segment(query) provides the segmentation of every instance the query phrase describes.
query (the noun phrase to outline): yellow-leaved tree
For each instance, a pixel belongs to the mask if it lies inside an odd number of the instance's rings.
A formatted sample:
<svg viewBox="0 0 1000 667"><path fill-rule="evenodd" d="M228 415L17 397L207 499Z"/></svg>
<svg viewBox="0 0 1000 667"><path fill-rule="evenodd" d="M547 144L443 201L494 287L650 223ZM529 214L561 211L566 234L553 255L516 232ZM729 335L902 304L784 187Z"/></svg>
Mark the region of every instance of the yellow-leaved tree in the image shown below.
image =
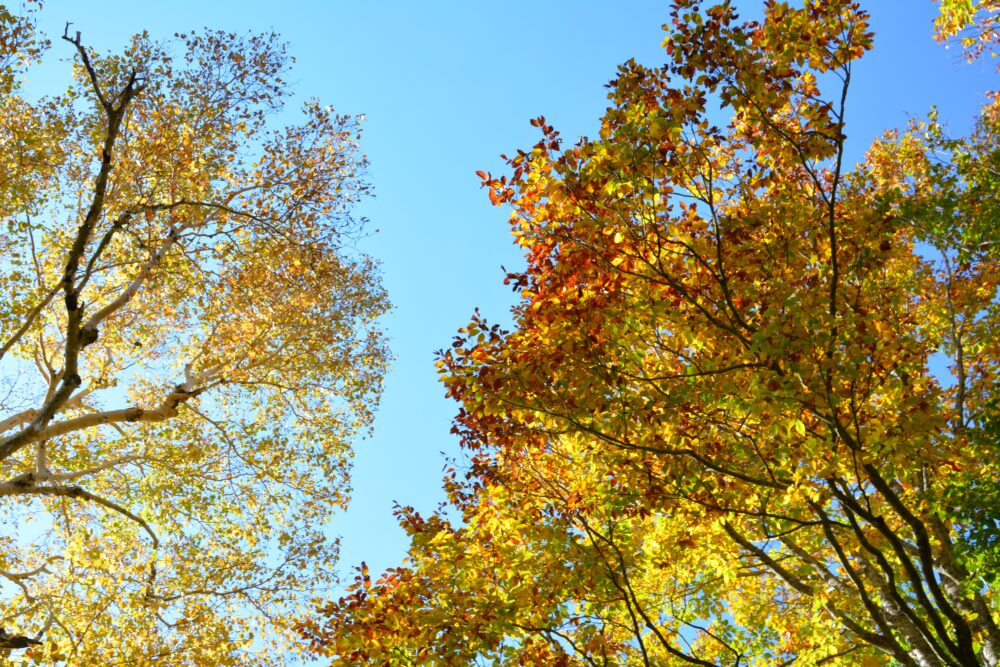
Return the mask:
<svg viewBox="0 0 1000 667"><path fill-rule="evenodd" d="M351 440L368 430L389 353L375 320L388 308L376 264L352 245L364 230L350 210L367 191L357 120L314 102L305 105L298 124L277 129L273 119L289 96L285 48L275 35L239 35L207 31L162 44L138 34L121 55L99 55L74 32L59 42L75 56L75 83L62 95L31 100L21 87L22 75L50 46L35 34L31 7L20 17L0 7L0 331L0 644L36 662L81 665L283 665L299 606L330 584L338 545L323 534L323 518L345 503Z"/></svg>
<svg viewBox="0 0 1000 667"><path fill-rule="evenodd" d="M506 276L520 296L508 332L477 314L438 360L447 394L460 404L454 427L468 455L468 468L448 472L449 509L425 516L405 507L398 514L412 541L406 562L374 578L363 565L347 595L322 607L303 631L332 665L631 667L997 667L1000 663L1000 397L1000 196L1000 96L992 94L968 137L949 138L934 118L885 135L853 167L844 151L853 67L874 44L868 15L857 0L767 1L759 20L742 20L729 0L674 0L665 27L665 64L655 68L627 61L611 84L599 134L568 146L542 117L538 143L513 155L503 176L480 173L494 203L510 206L512 235L525 252L526 269ZM949 30L976 30L989 46L996 2L942 2ZM947 357L946 373L932 361Z"/></svg>

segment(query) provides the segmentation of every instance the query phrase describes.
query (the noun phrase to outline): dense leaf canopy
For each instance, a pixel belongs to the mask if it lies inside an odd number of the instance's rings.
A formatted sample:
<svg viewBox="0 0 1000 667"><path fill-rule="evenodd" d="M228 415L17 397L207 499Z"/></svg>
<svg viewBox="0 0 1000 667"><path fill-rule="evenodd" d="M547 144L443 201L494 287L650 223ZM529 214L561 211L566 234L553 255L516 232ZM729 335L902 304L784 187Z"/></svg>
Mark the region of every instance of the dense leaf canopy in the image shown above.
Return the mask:
<svg viewBox="0 0 1000 667"><path fill-rule="evenodd" d="M290 61L277 37L206 31L161 44L139 34L120 56L90 51L79 33L68 33L53 49L74 56L75 82L65 94L33 100L21 88L22 73L50 47L35 34L31 13L20 16L0 11L0 364L0 584L0 623L10 634L41 638L28 658L79 665L169 665L282 664L291 625L305 603L331 586L337 545L322 532L325 517L345 504L351 440L368 429L388 355L375 319L388 308L375 262L351 248L363 229L350 210L368 190L357 122L313 101L304 106L297 124L280 129L273 120L290 94L284 78Z"/></svg>
<svg viewBox="0 0 1000 667"><path fill-rule="evenodd" d="M451 508L426 518L405 507L398 514L412 541L408 561L374 580L363 566L353 589L302 629L335 665L997 665L1000 653L996 600L998 503L997 376L1000 356L996 192L999 102L992 98L969 138L949 139L933 117L881 138L854 169L844 162L845 112L853 65L873 43L866 13L851 0L767 2L763 21L741 21L730 5L677 0L666 28L667 63L658 69L627 62L612 83L599 136L567 148L544 118L535 119L542 139L509 159L510 174L481 174L495 204L512 206L512 233L527 255L527 269L506 278L521 297L509 332L476 315L438 362L447 391L461 406L454 426L468 453L468 469L447 479ZM946 3L945 34L982 17L946 13L962 3ZM931 359L946 356L948 372L932 372Z"/></svg>

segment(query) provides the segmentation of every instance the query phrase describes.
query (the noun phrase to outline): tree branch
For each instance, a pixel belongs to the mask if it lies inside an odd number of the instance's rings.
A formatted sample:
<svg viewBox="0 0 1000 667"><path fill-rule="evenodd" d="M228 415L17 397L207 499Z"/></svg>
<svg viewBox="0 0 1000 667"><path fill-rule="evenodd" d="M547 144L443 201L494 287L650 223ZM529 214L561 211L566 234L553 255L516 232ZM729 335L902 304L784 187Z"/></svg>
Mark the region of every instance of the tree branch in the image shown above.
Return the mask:
<svg viewBox="0 0 1000 667"><path fill-rule="evenodd" d="M158 548L159 541L155 533L146 521L126 508L114 502L96 495L78 486L41 486L27 485L9 486L0 484L0 496L20 496L29 495L66 497L90 501L122 515L139 524L150 537L154 548Z"/></svg>

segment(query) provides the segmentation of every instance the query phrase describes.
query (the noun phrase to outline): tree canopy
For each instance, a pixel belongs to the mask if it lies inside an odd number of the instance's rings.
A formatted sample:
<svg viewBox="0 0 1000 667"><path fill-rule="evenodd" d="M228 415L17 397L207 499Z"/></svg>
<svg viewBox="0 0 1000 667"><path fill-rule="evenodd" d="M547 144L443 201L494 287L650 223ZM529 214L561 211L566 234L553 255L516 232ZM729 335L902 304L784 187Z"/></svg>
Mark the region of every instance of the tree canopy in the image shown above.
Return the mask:
<svg viewBox="0 0 1000 667"><path fill-rule="evenodd" d="M1000 101L992 96L969 137L949 138L934 116L878 139L857 166L845 163L846 107L854 64L872 45L867 13L853 0L768 2L761 21L741 21L731 4L676 0L665 28L666 65L654 68L628 61L612 83L599 135L567 147L547 120L538 117L539 143L510 157L506 175L480 174L494 204L512 207L511 232L526 254L527 268L506 277L520 297L509 332L477 314L439 359L442 381L460 408L454 424L468 457L445 478L450 505L427 517L403 507L398 517L412 539L407 561L374 579L363 564L351 590L301 629L334 665L950 665L997 665L1000 659L996 593L998 567L998 267L996 195ZM992 21L991 3L943 2L942 37Z"/></svg>
<svg viewBox="0 0 1000 667"><path fill-rule="evenodd" d="M938 39L944 41L957 37L968 58L973 61L989 51L994 56L993 48L1000 39L1000 4L994 0L936 0L940 5L940 13L935 23Z"/></svg>
<svg viewBox="0 0 1000 667"><path fill-rule="evenodd" d="M388 355L377 319L388 307L376 263L353 247L365 228L351 209L369 191L357 120L312 100L303 106L297 123L283 128L276 121L291 93L286 79L290 58L274 34L241 35L206 30L159 43L143 32L119 55L98 54L70 26L54 47L36 33L31 2L23 16L0 9L0 398L0 524L0 624L8 635L40 639L25 655L37 662L88 665L278 665L296 636L290 629L306 603L331 586L338 545L323 532L326 517L346 504L350 443L369 429ZM23 74L51 50L74 56L75 83L63 94L33 99L22 90Z"/></svg>

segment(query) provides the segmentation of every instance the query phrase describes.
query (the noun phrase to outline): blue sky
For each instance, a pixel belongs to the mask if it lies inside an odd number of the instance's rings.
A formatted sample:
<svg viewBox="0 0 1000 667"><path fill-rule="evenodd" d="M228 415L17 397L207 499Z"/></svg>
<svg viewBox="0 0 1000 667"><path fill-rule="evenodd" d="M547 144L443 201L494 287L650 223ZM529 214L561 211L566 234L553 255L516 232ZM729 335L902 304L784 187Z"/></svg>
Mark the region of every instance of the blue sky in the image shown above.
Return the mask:
<svg viewBox="0 0 1000 667"><path fill-rule="evenodd" d="M406 551L404 536L391 515L393 500L430 512L440 500L441 452L457 454L457 442L448 432L455 405L445 400L434 370L434 350L445 347L477 306L492 320L504 321L514 296L503 286L501 265L518 268L522 263L506 229L508 212L491 206L474 173L477 169L503 171L500 154L531 146L537 137L528 120L542 114L568 139L596 132L606 102L603 84L614 76L616 65L631 57L650 65L661 62L662 25L669 11L667 1L508 0L504 3L382 0L275 1L202 1L47 0L41 17L42 29L54 39L71 20L87 44L102 51L119 50L133 33L147 28L155 39L204 26L239 32L274 29L287 40L297 63L290 77L301 99L317 98L341 112L366 115L363 149L369 157L376 196L359 210L379 232L364 243L364 250L382 260L385 283L396 309L385 321L396 357L372 438L357 444L351 510L331 519L331 532L343 536L342 567L345 571L364 558L375 572L398 563ZM931 23L936 8L930 0L880 0L867 3L876 33L875 50L856 67L848 106L850 159L857 160L875 135L925 114L935 103L955 136L964 132L996 80L992 63L965 64L956 48L946 49L932 40ZM62 61L32 75L44 86L68 75L69 64ZM736 2L749 16L758 12L761 2ZM70 47L54 40L54 53L70 57Z"/></svg>

